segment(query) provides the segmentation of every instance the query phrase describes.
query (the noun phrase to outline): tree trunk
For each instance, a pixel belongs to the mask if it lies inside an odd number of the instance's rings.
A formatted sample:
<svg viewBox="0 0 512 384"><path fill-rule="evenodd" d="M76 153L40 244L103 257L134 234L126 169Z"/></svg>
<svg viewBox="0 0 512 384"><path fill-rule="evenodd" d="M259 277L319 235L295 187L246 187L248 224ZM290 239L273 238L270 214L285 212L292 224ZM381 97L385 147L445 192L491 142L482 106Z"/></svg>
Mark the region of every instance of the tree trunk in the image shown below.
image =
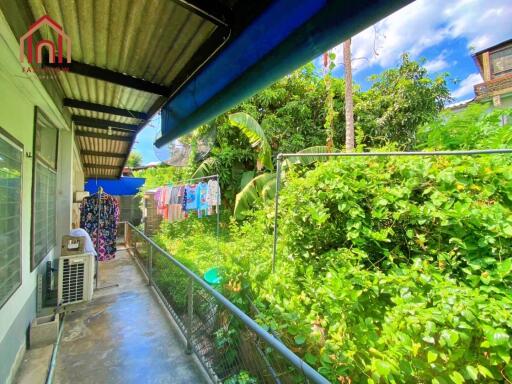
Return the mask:
<svg viewBox="0 0 512 384"><path fill-rule="evenodd" d="M345 141L346 151L349 152L353 151L355 146L354 122L353 109L352 75L351 58L351 39L347 39L343 44L343 58L344 62L345 84L345 109L346 131L346 136Z"/></svg>

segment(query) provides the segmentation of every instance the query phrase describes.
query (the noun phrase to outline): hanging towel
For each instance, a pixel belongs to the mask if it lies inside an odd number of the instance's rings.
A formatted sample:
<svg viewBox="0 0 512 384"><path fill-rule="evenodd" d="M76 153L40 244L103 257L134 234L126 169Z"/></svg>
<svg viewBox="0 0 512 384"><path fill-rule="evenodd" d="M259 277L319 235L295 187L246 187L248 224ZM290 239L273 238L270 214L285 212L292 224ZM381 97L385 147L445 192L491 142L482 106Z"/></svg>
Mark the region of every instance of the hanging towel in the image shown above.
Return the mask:
<svg viewBox="0 0 512 384"><path fill-rule="evenodd" d="M208 215L209 213L209 206L207 196L208 198L208 185L206 182L202 182L197 185L198 208L198 217L201 217L200 218L204 215Z"/></svg>

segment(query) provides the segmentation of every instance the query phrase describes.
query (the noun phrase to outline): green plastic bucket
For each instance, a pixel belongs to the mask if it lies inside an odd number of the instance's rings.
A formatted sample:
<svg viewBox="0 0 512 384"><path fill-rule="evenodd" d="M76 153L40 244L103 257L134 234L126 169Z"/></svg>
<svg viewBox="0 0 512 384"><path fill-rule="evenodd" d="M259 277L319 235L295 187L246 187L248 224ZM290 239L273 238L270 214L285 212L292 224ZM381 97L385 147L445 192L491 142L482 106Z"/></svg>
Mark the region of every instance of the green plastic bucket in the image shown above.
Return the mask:
<svg viewBox="0 0 512 384"><path fill-rule="evenodd" d="M222 279L221 275L220 277L220 272L218 267L214 267L207 270L204 274L204 280L208 283L212 285L217 285L221 283Z"/></svg>

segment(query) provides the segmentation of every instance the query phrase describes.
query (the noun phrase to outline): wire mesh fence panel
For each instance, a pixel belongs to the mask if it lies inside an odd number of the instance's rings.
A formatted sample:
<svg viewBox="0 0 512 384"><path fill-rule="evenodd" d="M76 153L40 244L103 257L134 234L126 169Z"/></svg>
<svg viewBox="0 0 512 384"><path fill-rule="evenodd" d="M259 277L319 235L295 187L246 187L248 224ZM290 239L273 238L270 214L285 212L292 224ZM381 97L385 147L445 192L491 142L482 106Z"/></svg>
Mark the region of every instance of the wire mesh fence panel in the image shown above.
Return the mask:
<svg viewBox="0 0 512 384"><path fill-rule="evenodd" d="M308 383L303 373L285 360L254 332L235 316L200 285L196 283L194 287L193 302L193 315L191 341L193 349L205 366L216 380L226 384L247 383Z"/></svg>
<svg viewBox="0 0 512 384"><path fill-rule="evenodd" d="M129 246L132 252L132 253L143 268L147 275L148 274L149 266L150 247L151 247L150 243L145 240L141 234L137 231L133 230L130 227L128 237L130 242Z"/></svg>
<svg viewBox="0 0 512 384"><path fill-rule="evenodd" d="M124 222L120 222L117 226L117 235L116 242L120 244L125 243L126 243L125 234L125 232L126 226Z"/></svg>
<svg viewBox="0 0 512 384"><path fill-rule="evenodd" d="M165 254L164 254L155 247L153 250L152 258L151 279L152 283L157 289L163 297L166 302L171 308L174 316L180 327L184 329L187 319L187 287L189 279L183 271L169 260Z"/></svg>

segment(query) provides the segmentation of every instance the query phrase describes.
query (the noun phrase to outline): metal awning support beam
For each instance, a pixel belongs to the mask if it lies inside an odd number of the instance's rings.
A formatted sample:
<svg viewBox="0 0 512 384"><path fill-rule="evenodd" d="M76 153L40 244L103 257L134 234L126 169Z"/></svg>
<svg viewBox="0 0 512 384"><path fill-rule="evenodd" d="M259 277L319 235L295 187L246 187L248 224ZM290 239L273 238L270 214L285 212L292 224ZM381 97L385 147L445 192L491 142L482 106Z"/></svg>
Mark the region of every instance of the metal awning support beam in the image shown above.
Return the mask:
<svg viewBox="0 0 512 384"><path fill-rule="evenodd" d="M88 163L84 163L83 166L85 168L107 169L118 169L123 167L119 165L110 165L100 164Z"/></svg>
<svg viewBox="0 0 512 384"><path fill-rule="evenodd" d="M79 131L75 131L75 135L81 137L88 137L92 138L105 139L115 141L120 141L131 142L135 138L132 136L128 136L114 135L116 134L110 135L101 133L89 132L81 131L77 130Z"/></svg>
<svg viewBox="0 0 512 384"><path fill-rule="evenodd" d="M146 113L142 112L124 109L105 105L93 103L88 102L74 99L64 98L63 105L67 107L98 112L114 115L138 119L145 120L149 117Z"/></svg>
<svg viewBox="0 0 512 384"><path fill-rule="evenodd" d="M125 158L125 154L107 152L93 151L86 150L82 150L80 153L84 156L94 156L103 157L120 158L124 159Z"/></svg>
<svg viewBox="0 0 512 384"><path fill-rule="evenodd" d="M68 72L100 80L146 92L159 95L166 96L170 94L170 88L162 85L121 73L91 65L75 61L70 62L72 63L67 63L66 66ZM58 60L56 57L53 64L46 59L43 65L49 67L60 68L63 64L58 64Z"/></svg>
<svg viewBox="0 0 512 384"><path fill-rule="evenodd" d="M178 4L186 9L191 12L217 25L228 27L228 21L231 17L231 11L225 6L220 2L216 0L171 0L175 3Z"/></svg>
<svg viewBox="0 0 512 384"><path fill-rule="evenodd" d="M94 128L107 129L111 128L114 129L118 129L132 132L136 132L140 129L138 124L129 124L112 121L93 118L83 116L73 115L72 120L76 125L90 127Z"/></svg>

